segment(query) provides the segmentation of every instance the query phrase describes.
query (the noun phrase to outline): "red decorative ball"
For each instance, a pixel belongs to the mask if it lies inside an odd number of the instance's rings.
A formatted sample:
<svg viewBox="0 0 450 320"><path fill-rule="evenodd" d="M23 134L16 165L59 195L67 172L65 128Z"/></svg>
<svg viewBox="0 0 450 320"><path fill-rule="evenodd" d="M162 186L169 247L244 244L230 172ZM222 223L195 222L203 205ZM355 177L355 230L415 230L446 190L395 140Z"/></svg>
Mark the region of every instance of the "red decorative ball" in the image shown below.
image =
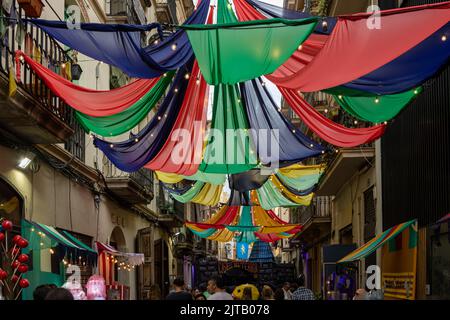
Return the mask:
<svg viewBox="0 0 450 320"><path fill-rule="evenodd" d="M18 267L18 271L21 273L26 273L28 270L28 266L26 264L22 264Z"/></svg>
<svg viewBox="0 0 450 320"><path fill-rule="evenodd" d="M17 260L15 260L11 265L14 270L20 266L20 262Z"/></svg>
<svg viewBox="0 0 450 320"><path fill-rule="evenodd" d="M20 254L17 259L19 262L24 263L28 261L29 259L28 255L26 254Z"/></svg>
<svg viewBox="0 0 450 320"><path fill-rule="evenodd" d="M5 234L1 232L0 233L0 242L4 241L5 237Z"/></svg>
<svg viewBox="0 0 450 320"><path fill-rule="evenodd" d="M19 278L17 275L13 275L11 279L12 283L16 284L15 283L19 280Z"/></svg>
<svg viewBox="0 0 450 320"><path fill-rule="evenodd" d="M30 284L28 280L26 279L21 279L19 283L19 285L21 288L25 288L29 287Z"/></svg>
<svg viewBox="0 0 450 320"><path fill-rule="evenodd" d="M0 280L5 280L7 277L7 272L0 268Z"/></svg>
<svg viewBox="0 0 450 320"><path fill-rule="evenodd" d="M12 222L9 220L5 220L2 222L2 226L4 230L8 231L12 230L13 226Z"/></svg>
<svg viewBox="0 0 450 320"><path fill-rule="evenodd" d="M27 240L22 238L23 239L20 239L17 243L18 246L22 248L26 248L28 245L29 244Z"/></svg>
<svg viewBox="0 0 450 320"><path fill-rule="evenodd" d="M14 244L18 244L16 243L21 239L23 238L19 235L15 235L12 239L12 241Z"/></svg>

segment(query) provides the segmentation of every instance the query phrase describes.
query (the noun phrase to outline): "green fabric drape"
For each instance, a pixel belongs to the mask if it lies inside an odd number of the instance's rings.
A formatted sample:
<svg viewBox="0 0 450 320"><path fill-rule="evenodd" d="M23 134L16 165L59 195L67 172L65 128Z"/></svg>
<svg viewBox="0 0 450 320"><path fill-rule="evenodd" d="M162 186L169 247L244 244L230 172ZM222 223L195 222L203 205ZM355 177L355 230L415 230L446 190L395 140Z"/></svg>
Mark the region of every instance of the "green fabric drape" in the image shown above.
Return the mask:
<svg viewBox="0 0 450 320"><path fill-rule="evenodd" d="M208 139L208 143L205 149L203 160L199 170L203 172L210 173L233 174L247 171L257 166L257 157L251 146L249 133L247 131L249 126L245 111L240 99L237 86L221 85L215 86L213 109L212 130Z"/></svg>
<svg viewBox="0 0 450 320"><path fill-rule="evenodd" d="M261 188L257 190L258 199L260 203L260 205L263 209L268 210L278 207L290 207L299 206L301 205L289 200L285 197L283 195L269 179Z"/></svg>
<svg viewBox="0 0 450 320"><path fill-rule="evenodd" d="M142 121L154 107L162 97L171 82L174 75L173 71L160 79L156 85L145 95L141 99L124 111L114 115L102 117L92 117L76 111L76 117L79 122L86 131L90 133L90 131L102 136L117 136L132 129Z"/></svg>
<svg viewBox="0 0 450 320"><path fill-rule="evenodd" d="M212 184L215 185L222 185L226 182L226 178L225 174L205 173L200 171L196 171L198 172L191 176L183 176L184 178L188 180L199 181Z"/></svg>
<svg viewBox="0 0 450 320"><path fill-rule="evenodd" d="M210 84L234 84L256 78L263 75L272 73L287 60L311 33L317 24L317 18L312 18L297 20L275 19L258 20L242 22L229 21L225 14L231 8L225 7L218 16L223 20L214 25L185 25L181 26L187 33L205 80Z"/></svg>
<svg viewBox="0 0 450 320"><path fill-rule="evenodd" d="M376 123L387 121L394 117L405 107L422 91L421 86L412 90L396 94L380 96L356 96L334 95L335 99L344 110L360 120L368 121Z"/></svg>
<svg viewBox="0 0 450 320"><path fill-rule="evenodd" d="M229 231L237 231L242 232L236 238L236 242L252 243L258 240L254 232L260 228L254 225L252 217L252 211L250 206L242 206L241 209L241 214L240 219L238 225L234 227L234 230Z"/></svg>
<svg viewBox="0 0 450 320"><path fill-rule="evenodd" d="M182 203L186 203L191 201L201 190L203 188L204 184L203 182L197 181L188 191L183 194L170 193L172 194L170 195L176 200Z"/></svg>
<svg viewBox="0 0 450 320"><path fill-rule="evenodd" d="M297 190L306 190L311 188L318 183L321 176L321 174L317 174L301 176L297 178L293 178L285 176L280 173L277 173L277 177L282 181L282 183L288 186Z"/></svg>
<svg viewBox="0 0 450 320"><path fill-rule="evenodd" d="M238 85L217 85L214 90L213 115L211 130L219 136L210 135L208 139L208 143L204 153L203 161L198 171L208 173L233 174L247 171L257 166L257 159L250 147L250 137L246 131L249 127L245 111L240 98ZM225 0L218 0L217 23L236 22L237 20L232 9ZM227 135L227 129L231 133L236 133L235 137L229 138Z"/></svg>

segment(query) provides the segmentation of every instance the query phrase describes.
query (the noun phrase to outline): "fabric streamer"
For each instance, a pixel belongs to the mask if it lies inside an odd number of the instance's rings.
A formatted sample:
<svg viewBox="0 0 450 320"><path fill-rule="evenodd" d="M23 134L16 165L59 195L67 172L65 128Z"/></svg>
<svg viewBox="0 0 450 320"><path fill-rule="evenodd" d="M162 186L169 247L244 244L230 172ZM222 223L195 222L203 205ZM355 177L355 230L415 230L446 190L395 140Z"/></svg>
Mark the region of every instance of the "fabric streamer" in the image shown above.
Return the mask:
<svg viewBox="0 0 450 320"><path fill-rule="evenodd" d="M268 79L283 87L309 92L317 91L345 84L361 77L387 64L418 45L447 24L450 13L450 2L381 11L380 22L383 28L367 30L367 22L371 15L366 13L340 17L333 31L322 49L309 64L293 75L280 79ZM446 41L441 41L434 46L444 46ZM379 48L389 48L389 50L383 50ZM413 87L418 85L414 83Z"/></svg>
<svg viewBox="0 0 450 320"><path fill-rule="evenodd" d="M114 165L121 170L127 172L133 172L139 170L156 156L166 142L175 122L180 110L178 106L182 105L183 100L188 98L191 94L187 89L189 81L196 81L191 79L189 80L185 79L185 73L191 73L192 69L193 61L190 61L190 63L179 69L171 86L167 95L155 115L142 131L125 141L113 143L94 137L94 145L99 148Z"/></svg>
<svg viewBox="0 0 450 320"><path fill-rule="evenodd" d="M310 19L294 20L276 19L218 24L214 25L183 25L182 28L186 30L200 67L207 83L212 85L223 84L233 84L253 79L262 75L270 74L286 61L304 40L311 34L317 23L317 18L308 18Z"/></svg>
<svg viewBox="0 0 450 320"><path fill-rule="evenodd" d="M35 71L37 75L53 93L62 99L63 101L76 110L86 115L97 117L110 116L121 112L129 108L147 93L159 82L160 78L148 80L137 80L125 86L116 89L105 91L97 91L79 86L71 82L41 65L32 59L21 51L16 51L16 57L23 57L24 61Z"/></svg>
<svg viewBox="0 0 450 320"><path fill-rule="evenodd" d="M260 188L265 182L269 179L270 175L265 175L261 174L261 169L253 169L248 171L241 173L230 175L229 181L230 189L235 190L240 192L244 192Z"/></svg>
<svg viewBox="0 0 450 320"><path fill-rule="evenodd" d="M280 111L261 79L256 79L248 82L241 84L241 90L249 120L250 127L255 130L250 130L251 137L257 146L257 153L261 161L265 164L281 161L293 161L298 162L307 158L317 156L326 151L322 146L309 138L291 124ZM272 150L273 146L277 146L277 150ZM267 145L263 144L267 141Z"/></svg>
<svg viewBox="0 0 450 320"><path fill-rule="evenodd" d="M145 48L141 48L141 33L147 31L158 28L159 24L152 24L143 26L135 25L125 25L91 24L81 23L79 29L69 29L66 22L31 19L30 21L52 37L67 46L87 56L117 67L131 77L144 78L155 78L170 70L175 70L184 65L193 57L193 52L186 34L183 30L179 30L167 38ZM206 21L210 0L203 0L191 16L186 20L185 24L200 24Z"/></svg>
<svg viewBox="0 0 450 320"><path fill-rule="evenodd" d="M167 173L159 171L155 171L156 174L159 180L165 183L171 184L175 184L183 180L187 179L185 180L199 181L216 185L220 185L224 184L226 180L226 176L223 174L216 174L204 173L199 171L191 176L185 176L171 173Z"/></svg>
<svg viewBox="0 0 450 320"><path fill-rule="evenodd" d="M174 72L170 72L165 76L163 76L147 94L129 108L119 113L110 116L100 117L95 117L89 116L77 111L75 114L76 118L87 133L92 132L102 136L116 136L128 131L129 131L139 124L150 112L160 100L173 79Z"/></svg>
<svg viewBox="0 0 450 320"><path fill-rule="evenodd" d="M324 166L308 166L294 165L289 167L280 169L276 174L276 177L286 186L298 190L306 190L312 188L318 184L319 180L322 175L324 171Z"/></svg>
<svg viewBox="0 0 450 320"><path fill-rule="evenodd" d="M295 91L288 89L280 88L280 90L287 103L309 128L321 138L326 141L336 146L343 147L354 147L363 144L369 143L379 138L384 132L386 127L384 124L366 128L347 128L330 120L321 114L311 106Z"/></svg>

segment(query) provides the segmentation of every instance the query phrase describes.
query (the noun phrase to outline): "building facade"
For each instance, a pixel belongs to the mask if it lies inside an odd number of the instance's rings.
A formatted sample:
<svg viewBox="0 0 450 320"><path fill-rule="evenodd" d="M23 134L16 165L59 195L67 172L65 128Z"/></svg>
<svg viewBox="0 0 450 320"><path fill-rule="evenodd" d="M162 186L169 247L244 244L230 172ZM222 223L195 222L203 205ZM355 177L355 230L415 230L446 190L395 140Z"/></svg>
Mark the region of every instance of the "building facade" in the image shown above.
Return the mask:
<svg viewBox="0 0 450 320"><path fill-rule="evenodd" d="M155 299L168 293L171 280L177 276L185 276L187 284L191 282L189 263L185 258L197 245L194 238L182 228L183 222L195 210L201 210L200 206L175 203L162 188L152 172L143 170L130 174L117 169L94 147L92 137L75 122L73 111L59 99L28 69L23 69L22 80L14 96L9 96L9 75L14 67L14 51L29 46L47 62L53 62L62 68L67 64L76 64L83 70L80 79L74 82L84 87L100 90L108 90L128 83L130 79L114 68L65 48L28 23L25 39L19 39L14 24L7 24L5 32L1 35L0 54L0 201L2 207L11 199L17 199L17 205L13 211L0 209L0 216L12 219L17 228L22 218L71 232L89 246L93 246L96 241L112 245L121 252L140 252L145 254L145 264L131 271L114 269L116 281L129 287L130 299ZM99 0L79 1L74 0L58 1L48 1L40 18L52 20L64 20L69 6L75 5L80 9L82 22L143 24L157 21L163 24L181 24L195 9L191 0L167 1L131 1ZM21 169L18 165L25 157L33 160L28 167ZM145 126L147 119L132 131L137 132ZM110 139L116 141L127 139L127 134ZM152 41L152 34L143 39L143 45ZM24 14L13 0L13 6L19 14ZM2 8L5 17L12 13Z"/></svg>

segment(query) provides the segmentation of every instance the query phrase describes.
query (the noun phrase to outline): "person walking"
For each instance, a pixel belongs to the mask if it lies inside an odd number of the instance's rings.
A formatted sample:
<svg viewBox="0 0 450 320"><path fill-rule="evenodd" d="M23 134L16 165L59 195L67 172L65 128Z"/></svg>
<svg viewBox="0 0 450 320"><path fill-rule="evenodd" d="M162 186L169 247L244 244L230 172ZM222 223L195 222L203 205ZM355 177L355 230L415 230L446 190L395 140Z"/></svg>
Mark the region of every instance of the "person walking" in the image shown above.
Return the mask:
<svg viewBox="0 0 450 320"><path fill-rule="evenodd" d="M305 280L303 275L301 275L298 280L298 284L299 286L297 290L292 294L292 300L315 300L315 297L313 291L305 287Z"/></svg>
<svg viewBox="0 0 450 320"><path fill-rule="evenodd" d="M218 277L219 278L212 279L208 281L208 285L207 290L211 295L208 298L208 300L233 300L233 299L232 295L226 292L226 289L223 281L222 278Z"/></svg>
<svg viewBox="0 0 450 320"><path fill-rule="evenodd" d="M183 279L181 278L177 278L173 281L173 285L175 290L167 295L166 300L171 300L188 301L192 301L193 297L191 293L187 292L185 289L185 284Z"/></svg>

